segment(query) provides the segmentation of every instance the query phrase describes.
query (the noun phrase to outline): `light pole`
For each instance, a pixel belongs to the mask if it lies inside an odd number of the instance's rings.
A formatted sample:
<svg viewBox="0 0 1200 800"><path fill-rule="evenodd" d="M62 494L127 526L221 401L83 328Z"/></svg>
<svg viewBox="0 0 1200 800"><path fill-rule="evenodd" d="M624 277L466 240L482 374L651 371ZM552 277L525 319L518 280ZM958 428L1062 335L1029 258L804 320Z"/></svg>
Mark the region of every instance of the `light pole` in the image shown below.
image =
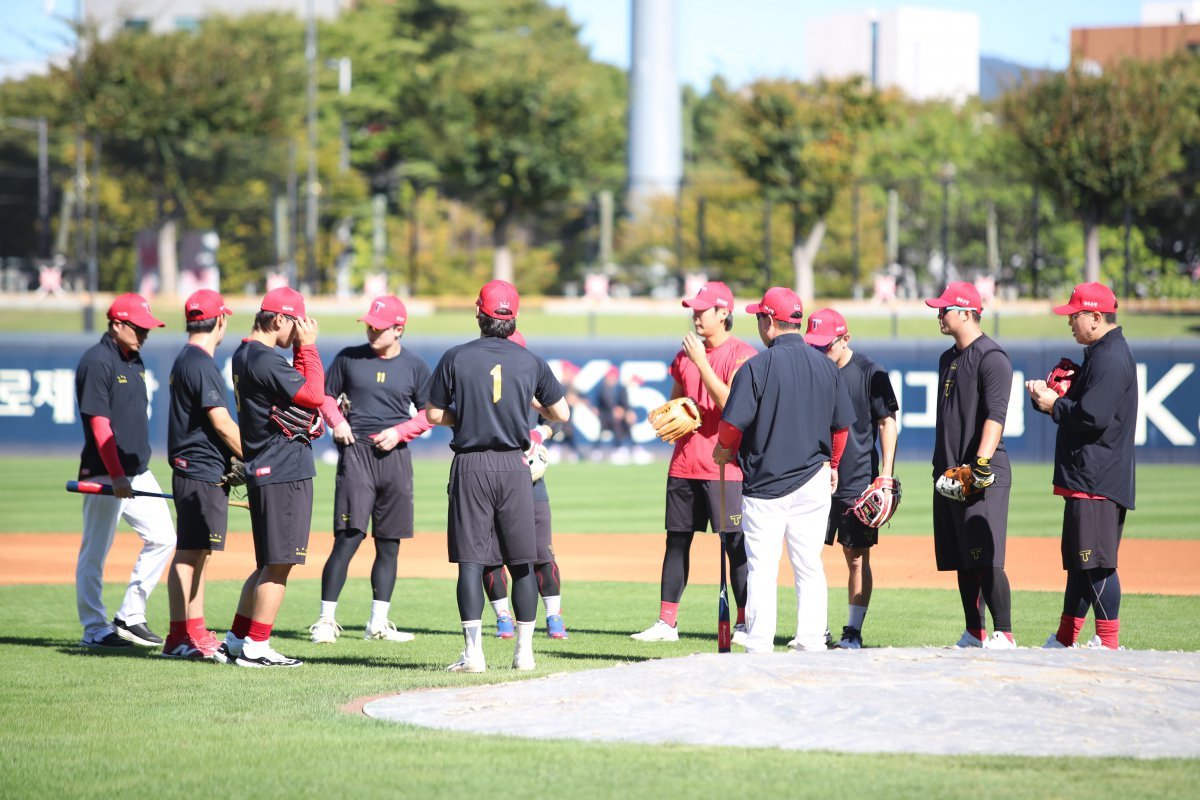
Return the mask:
<svg viewBox="0 0 1200 800"><path fill-rule="evenodd" d="M951 162L945 162L942 166L940 173L940 178L942 185L942 214L941 237L941 250L944 270L948 271L950 262L949 251L949 191L956 174L956 166Z"/></svg>
<svg viewBox="0 0 1200 800"><path fill-rule="evenodd" d="M306 292L314 292L317 288L317 268L316 261L318 200L317 149L318 144L317 123L317 35L314 0L306 0L306 60L308 68L307 101L307 134L308 144L305 235L306 239Z"/></svg>

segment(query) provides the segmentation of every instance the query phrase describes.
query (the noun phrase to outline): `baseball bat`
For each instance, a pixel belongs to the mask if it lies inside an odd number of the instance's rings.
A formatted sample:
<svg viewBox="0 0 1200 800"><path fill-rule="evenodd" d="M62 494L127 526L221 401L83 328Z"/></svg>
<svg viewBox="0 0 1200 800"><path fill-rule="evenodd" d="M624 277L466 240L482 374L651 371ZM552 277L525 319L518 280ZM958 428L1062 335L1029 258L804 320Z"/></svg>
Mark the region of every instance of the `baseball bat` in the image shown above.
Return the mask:
<svg viewBox="0 0 1200 800"><path fill-rule="evenodd" d="M230 500L228 502L228 506L235 507L245 509L249 509L249 505L248 501Z"/></svg>
<svg viewBox="0 0 1200 800"><path fill-rule="evenodd" d="M110 485L87 481L77 481L73 480L66 482L65 488L67 492L100 495L113 496L113 490ZM151 497L167 499L173 499L173 495L139 490L133 490L134 497Z"/></svg>
<svg viewBox="0 0 1200 800"><path fill-rule="evenodd" d="M718 653L731 653L731 638L730 615L727 593L726 559L725 548L725 534L724 529L726 521L725 482L725 463L720 463L719 468L719 492L720 522L718 531L720 552L720 586L718 602Z"/></svg>

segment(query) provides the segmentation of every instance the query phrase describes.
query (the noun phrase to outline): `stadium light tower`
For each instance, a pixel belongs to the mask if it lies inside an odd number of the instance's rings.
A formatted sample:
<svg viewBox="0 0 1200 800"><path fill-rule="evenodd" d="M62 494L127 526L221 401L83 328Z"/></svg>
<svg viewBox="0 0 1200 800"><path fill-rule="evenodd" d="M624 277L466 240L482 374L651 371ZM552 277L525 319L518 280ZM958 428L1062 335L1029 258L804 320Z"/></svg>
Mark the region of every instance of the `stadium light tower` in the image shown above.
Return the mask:
<svg viewBox="0 0 1200 800"><path fill-rule="evenodd" d="M635 214L652 196L673 195L679 190L683 175L682 132L682 102L677 63L677 0L631 0L631 33L629 147L628 173L630 204Z"/></svg>

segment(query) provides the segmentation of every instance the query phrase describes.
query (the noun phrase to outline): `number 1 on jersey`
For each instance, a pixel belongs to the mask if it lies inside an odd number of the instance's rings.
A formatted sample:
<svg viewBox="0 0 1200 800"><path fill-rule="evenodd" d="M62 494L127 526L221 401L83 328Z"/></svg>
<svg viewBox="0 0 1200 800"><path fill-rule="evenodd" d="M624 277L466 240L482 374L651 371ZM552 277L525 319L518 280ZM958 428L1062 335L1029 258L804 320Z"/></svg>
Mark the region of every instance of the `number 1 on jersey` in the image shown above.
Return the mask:
<svg viewBox="0 0 1200 800"><path fill-rule="evenodd" d="M501 381L502 373L502 366L498 364L493 367L490 373L493 378L492 395L492 401L494 404L498 403L501 397L501 393L502 385Z"/></svg>

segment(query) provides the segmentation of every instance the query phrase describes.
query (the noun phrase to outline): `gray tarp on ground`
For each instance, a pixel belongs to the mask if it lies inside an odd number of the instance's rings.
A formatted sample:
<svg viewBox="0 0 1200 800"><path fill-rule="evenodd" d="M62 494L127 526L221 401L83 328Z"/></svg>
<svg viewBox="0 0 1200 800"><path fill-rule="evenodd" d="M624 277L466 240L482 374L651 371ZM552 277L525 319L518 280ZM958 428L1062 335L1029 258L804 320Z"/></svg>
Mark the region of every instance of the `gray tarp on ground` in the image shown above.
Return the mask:
<svg viewBox="0 0 1200 800"><path fill-rule="evenodd" d="M1144 651L1046 650L988 651L914 648L770 654L757 656L705 654L649 661L510 683L415 691L371 701L363 708L368 717L464 732L497 733L534 738L717 745L858 752L1171 757L1200 757L1200 654Z"/></svg>

